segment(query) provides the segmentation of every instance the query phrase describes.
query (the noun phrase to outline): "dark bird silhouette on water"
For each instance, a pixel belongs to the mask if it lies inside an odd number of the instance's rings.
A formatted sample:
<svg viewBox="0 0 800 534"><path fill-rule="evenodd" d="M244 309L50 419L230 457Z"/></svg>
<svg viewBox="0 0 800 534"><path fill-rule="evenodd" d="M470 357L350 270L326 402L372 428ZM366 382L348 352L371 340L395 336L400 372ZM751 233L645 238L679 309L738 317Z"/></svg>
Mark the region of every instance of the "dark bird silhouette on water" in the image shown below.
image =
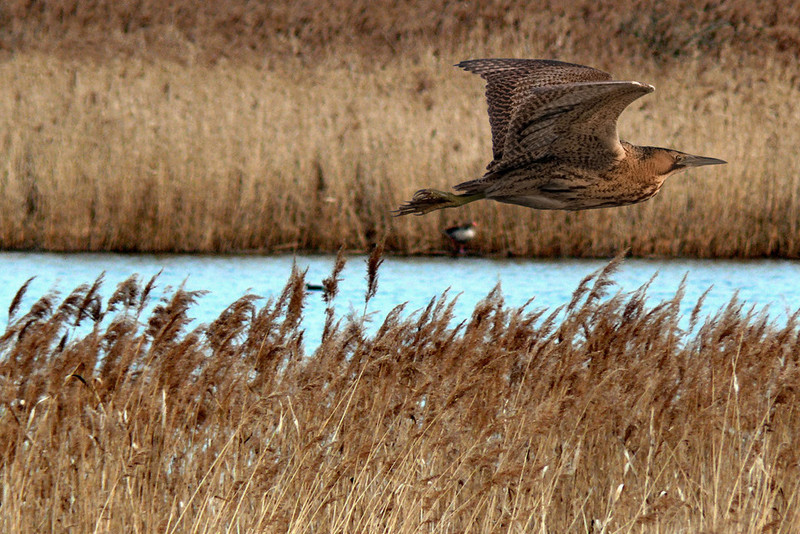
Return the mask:
<svg viewBox="0 0 800 534"><path fill-rule="evenodd" d="M629 205L644 201L656 195L667 177L688 168L727 163L719 159L692 155L672 149L633 145L618 138L617 118L630 103L655 89L651 86L634 81L612 81L610 74L590 67L549 60L503 59L479 59L460 62L458 66L485 79L493 148L493 159L482 177L455 185L458 194L423 188L396 211L396 215L421 215L440 209L460 206L483 198L540 209L579 210Z"/></svg>
<svg viewBox="0 0 800 534"><path fill-rule="evenodd" d="M453 244L455 250L457 254L464 254L465 250L465 245L475 237L477 224L474 221L463 224L449 227L442 232L449 237Z"/></svg>

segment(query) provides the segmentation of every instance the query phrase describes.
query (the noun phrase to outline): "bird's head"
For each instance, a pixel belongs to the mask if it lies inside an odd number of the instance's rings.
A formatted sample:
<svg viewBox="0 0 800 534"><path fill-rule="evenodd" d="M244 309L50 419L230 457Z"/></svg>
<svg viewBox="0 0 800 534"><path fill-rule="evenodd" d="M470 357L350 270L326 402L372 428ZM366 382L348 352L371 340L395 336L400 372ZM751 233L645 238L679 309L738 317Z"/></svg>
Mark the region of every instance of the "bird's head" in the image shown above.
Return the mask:
<svg viewBox="0 0 800 534"><path fill-rule="evenodd" d="M723 160L715 158L693 155L671 149L653 148L649 158L654 166L657 175L665 178L675 173L694 167L709 165L726 164L727 162Z"/></svg>

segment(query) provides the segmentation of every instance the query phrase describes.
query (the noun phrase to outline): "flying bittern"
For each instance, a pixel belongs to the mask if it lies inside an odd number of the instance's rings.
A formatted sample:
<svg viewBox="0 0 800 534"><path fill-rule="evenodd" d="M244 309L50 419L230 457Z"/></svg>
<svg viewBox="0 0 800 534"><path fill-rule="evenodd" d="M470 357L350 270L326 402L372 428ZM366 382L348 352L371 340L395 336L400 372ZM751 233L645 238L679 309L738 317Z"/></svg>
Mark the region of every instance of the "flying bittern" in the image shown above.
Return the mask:
<svg viewBox="0 0 800 534"><path fill-rule="evenodd" d="M590 67L549 60L499 59L479 59L460 62L457 66L481 76L487 81L486 93L493 145L493 160L482 177L455 185L458 194L429 189L420 190L396 211L397 215L415 214L420 215L439 209L460 206L483 198L540 209L578 210L628 205L646 200L656 195L667 177L686 168L727 163L719 159L692 155L670 149L634 145L618 139L617 120L622 111L636 99L655 90L652 86L633 81L612 81L609 74Z"/></svg>

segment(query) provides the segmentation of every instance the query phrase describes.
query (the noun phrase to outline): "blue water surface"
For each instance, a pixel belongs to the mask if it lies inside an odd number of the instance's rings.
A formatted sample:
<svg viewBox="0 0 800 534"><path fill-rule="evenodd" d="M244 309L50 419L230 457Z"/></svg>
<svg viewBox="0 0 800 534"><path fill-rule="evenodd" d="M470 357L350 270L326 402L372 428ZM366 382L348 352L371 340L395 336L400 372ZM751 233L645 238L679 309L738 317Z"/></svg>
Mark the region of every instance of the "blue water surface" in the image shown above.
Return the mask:
<svg viewBox="0 0 800 534"><path fill-rule="evenodd" d="M0 252L0 310L7 309L18 289L29 277L34 276L18 313L26 311L34 301L49 291L57 289L63 297L80 284L93 282L101 273L105 273L102 295L107 299L119 283L136 273L143 284L159 272L153 303L183 284L186 290L208 290L190 311L197 325L210 322L237 298L251 292L266 298L279 296L289 277L293 264L307 272L305 281L317 285L330 274L336 257L325 255L234 256L83 253L79 254ZM378 272L378 291L366 310L371 315L373 327L378 327L389 310L406 301L406 316L422 308L449 288L451 297L458 296L455 312L457 322L468 318L477 303L499 283L507 305L517 307L534 298L530 308L555 308L567 303L583 278L606 265L608 260L559 259L555 260L503 260L466 257L407 258L387 256ZM712 287L704 303L703 314L713 313L728 303L734 295L757 309L769 306L769 313L778 323L800 307L800 262L785 260L751 260L747 261L626 259L613 278L617 286L610 291L634 291L657 275L648 292L648 303L653 305L673 297L685 275L684 312L689 313L703 292ZM366 256L349 257L335 303L337 315L363 314L366 288ZM325 308L320 292L311 291L307 298L303 322L308 347L315 347L321 335ZM0 325L5 326L7 320L5 312L0 312Z"/></svg>

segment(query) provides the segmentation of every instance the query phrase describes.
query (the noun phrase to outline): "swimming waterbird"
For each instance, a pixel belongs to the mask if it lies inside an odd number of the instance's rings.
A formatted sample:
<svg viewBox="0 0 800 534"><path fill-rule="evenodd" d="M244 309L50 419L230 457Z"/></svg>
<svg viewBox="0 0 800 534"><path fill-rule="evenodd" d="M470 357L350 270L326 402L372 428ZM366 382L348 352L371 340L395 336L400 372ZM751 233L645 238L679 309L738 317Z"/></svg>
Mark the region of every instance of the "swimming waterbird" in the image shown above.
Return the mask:
<svg viewBox="0 0 800 534"><path fill-rule="evenodd" d="M449 237L453 244L454 248L458 254L463 254L465 251L465 245L475 237L477 224L476 222L472 221L463 224L449 227L442 232Z"/></svg>

